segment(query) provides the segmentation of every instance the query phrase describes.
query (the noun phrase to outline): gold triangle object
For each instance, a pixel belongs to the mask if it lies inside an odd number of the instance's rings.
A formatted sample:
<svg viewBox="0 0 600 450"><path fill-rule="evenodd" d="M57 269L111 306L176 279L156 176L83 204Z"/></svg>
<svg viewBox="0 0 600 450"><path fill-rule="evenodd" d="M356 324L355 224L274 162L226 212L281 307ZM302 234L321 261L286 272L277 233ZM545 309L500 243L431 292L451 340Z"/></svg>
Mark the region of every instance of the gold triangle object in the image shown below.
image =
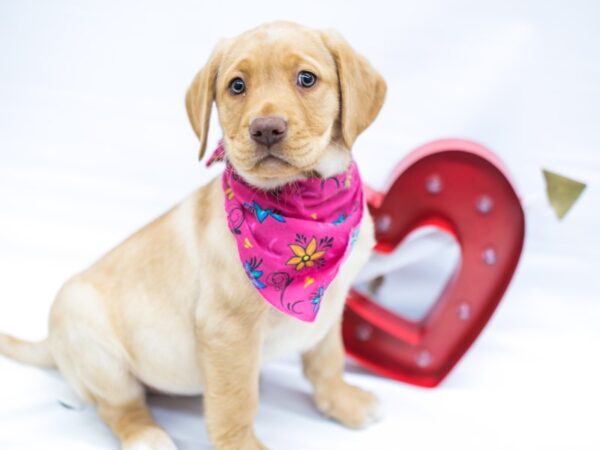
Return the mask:
<svg viewBox="0 0 600 450"><path fill-rule="evenodd" d="M557 174L544 169L543 173L546 183L546 190L549 201L559 220L563 219L564 217L578 199L585 188L586 184Z"/></svg>

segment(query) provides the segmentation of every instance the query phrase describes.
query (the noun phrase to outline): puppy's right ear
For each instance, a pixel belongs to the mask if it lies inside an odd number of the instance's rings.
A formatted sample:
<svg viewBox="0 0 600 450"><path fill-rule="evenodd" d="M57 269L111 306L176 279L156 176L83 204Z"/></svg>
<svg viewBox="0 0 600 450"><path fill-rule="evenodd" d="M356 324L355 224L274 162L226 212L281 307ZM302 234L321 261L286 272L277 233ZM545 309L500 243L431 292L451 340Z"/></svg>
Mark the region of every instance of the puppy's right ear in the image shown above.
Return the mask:
<svg viewBox="0 0 600 450"><path fill-rule="evenodd" d="M186 95L186 105L188 116L194 131L200 141L199 159L203 158L206 148L212 104L215 98L215 87L219 66L222 58L224 46L224 41L220 41L211 55L205 66L195 77Z"/></svg>

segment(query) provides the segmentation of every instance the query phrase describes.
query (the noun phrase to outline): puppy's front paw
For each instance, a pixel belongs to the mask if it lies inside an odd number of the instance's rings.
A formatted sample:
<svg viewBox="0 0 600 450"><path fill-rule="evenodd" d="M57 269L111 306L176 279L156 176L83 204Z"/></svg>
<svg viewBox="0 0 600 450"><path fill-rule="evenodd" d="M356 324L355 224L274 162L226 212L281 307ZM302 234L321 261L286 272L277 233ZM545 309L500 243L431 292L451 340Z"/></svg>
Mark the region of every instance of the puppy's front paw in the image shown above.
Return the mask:
<svg viewBox="0 0 600 450"><path fill-rule="evenodd" d="M232 440L222 443L214 445L215 450L269 450L253 435L248 437L241 440Z"/></svg>
<svg viewBox="0 0 600 450"><path fill-rule="evenodd" d="M165 431L159 428L153 427L148 427L123 443L122 450L178 450L174 443Z"/></svg>
<svg viewBox="0 0 600 450"><path fill-rule="evenodd" d="M342 381L331 385L326 388L318 390L315 394L315 400L317 407L324 415L333 419L350 428L363 428L370 424L375 422L381 418L380 407L378 399L371 393Z"/></svg>

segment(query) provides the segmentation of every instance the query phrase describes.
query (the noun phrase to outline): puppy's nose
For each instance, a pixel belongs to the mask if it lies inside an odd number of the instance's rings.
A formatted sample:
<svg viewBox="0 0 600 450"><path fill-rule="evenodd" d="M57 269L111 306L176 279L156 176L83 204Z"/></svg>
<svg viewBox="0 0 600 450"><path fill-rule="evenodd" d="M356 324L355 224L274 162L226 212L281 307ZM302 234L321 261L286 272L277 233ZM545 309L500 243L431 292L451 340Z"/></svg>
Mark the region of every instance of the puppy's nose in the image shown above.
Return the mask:
<svg viewBox="0 0 600 450"><path fill-rule="evenodd" d="M285 135L287 131L287 123L283 118L271 116L272 117L262 117L254 119L250 125L249 131L252 139L259 144L265 145L268 147L282 139Z"/></svg>

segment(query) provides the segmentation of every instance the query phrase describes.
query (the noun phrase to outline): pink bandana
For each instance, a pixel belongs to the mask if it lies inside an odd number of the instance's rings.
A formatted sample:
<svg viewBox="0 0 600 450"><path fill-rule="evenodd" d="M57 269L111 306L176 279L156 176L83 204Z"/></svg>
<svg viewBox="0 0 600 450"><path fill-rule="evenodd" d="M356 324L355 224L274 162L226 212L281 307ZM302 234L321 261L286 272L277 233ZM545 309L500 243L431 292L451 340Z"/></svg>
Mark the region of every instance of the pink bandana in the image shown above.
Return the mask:
<svg viewBox="0 0 600 450"><path fill-rule="evenodd" d="M260 190L247 184L228 163L222 177L222 184L225 195L225 207L229 228L236 240L240 260L249 279L262 297L277 309L300 320L312 322L317 315L322 297L338 272L342 263L356 241L363 212L363 190L357 167L354 160L346 172L328 179L310 178L293 183L271 191ZM223 146L221 142L206 165L225 159Z"/></svg>

